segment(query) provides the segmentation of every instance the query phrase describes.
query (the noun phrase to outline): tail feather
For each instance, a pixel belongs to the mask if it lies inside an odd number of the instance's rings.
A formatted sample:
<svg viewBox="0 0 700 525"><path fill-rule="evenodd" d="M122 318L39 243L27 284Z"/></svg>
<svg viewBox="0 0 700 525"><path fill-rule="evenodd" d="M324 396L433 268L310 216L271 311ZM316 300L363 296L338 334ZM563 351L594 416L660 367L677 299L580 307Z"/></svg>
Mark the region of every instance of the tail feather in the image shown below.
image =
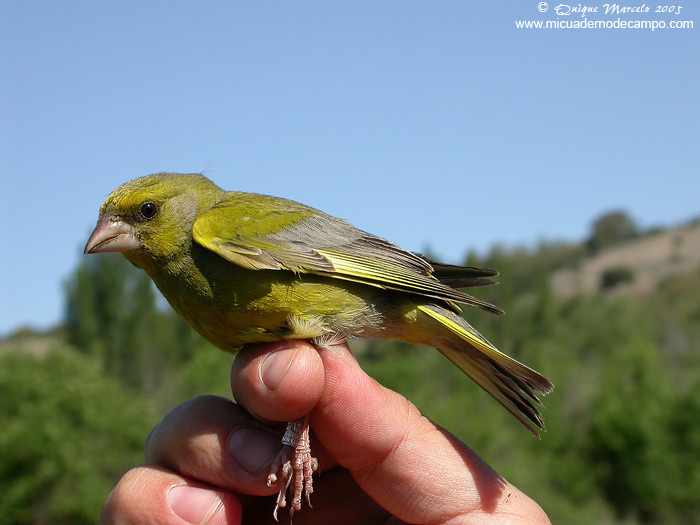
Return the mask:
<svg viewBox="0 0 700 525"><path fill-rule="evenodd" d="M545 430L543 418L537 409L523 392L512 388L503 378L491 368L492 362L470 358L461 353L447 350L438 349L466 374L493 397L522 423L534 436L539 437L539 430Z"/></svg>
<svg viewBox="0 0 700 525"><path fill-rule="evenodd" d="M546 395L552 392L554 386L542 375L500 352L462 318L446 310L434 305L419 305L418 309L429 316L458 337L454 344L444 346L438 350L500 403L538 438L539 431L545 428L543 419L535 405L541 405L537 395Z"/></svg>

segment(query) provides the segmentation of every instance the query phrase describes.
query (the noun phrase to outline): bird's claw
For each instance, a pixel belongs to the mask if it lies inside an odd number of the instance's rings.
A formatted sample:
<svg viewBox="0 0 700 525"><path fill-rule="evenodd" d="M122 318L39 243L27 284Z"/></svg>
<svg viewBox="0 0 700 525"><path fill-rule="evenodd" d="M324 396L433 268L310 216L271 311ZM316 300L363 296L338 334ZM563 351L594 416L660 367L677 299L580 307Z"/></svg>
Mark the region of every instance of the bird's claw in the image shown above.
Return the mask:
<svg viewBox="0 0 700 525"><path fill-rule="evenodd" d="M283 439L283 447L273 462L267 482L268 487L279 483L279 490L273 516L278 521L278 510L287 506L286 492L292 486L290 493L291 497L290 519L294 512L300 510L302 506L302 492L311 508L310 496L313 491L313 475L319 468L318 460L311 456L311 452L309 440L309 427L307 417L289 423Z"/></svg>

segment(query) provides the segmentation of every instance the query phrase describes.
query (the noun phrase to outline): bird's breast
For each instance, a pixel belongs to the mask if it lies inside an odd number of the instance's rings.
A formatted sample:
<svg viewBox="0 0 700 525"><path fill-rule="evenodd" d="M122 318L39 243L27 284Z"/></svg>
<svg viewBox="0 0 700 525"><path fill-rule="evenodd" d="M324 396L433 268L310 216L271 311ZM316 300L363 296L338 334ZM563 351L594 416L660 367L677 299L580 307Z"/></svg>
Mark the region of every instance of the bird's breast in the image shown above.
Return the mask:
<svg viewBox="0 0 700 525"><path fill-rule="evenodd" d="M354 336L370 335L380 329L383 320L372 299L375 291L364 285L329 277L272 270L249 270L228 263L196 269L199 271L154 277L157 286L176 311L207 340L224 351L235 353L240 346L248 343L277 341L283 339L306 339L331 340Z"/></svg>

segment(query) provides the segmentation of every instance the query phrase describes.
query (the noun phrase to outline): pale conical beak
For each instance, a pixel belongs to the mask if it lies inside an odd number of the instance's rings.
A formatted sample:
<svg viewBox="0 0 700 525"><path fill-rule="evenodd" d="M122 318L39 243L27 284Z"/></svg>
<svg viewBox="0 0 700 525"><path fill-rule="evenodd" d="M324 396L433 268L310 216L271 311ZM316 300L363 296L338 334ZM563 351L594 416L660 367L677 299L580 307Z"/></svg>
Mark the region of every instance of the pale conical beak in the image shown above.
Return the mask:
<svg viewBox="0 0 700 525"><path fill-rule="evenodd" d="M140 248L140 243L134 228L117 217L111 215L107 215L100 218L85 247L84 254L102 253L111 252L123 252Z"/></svg>

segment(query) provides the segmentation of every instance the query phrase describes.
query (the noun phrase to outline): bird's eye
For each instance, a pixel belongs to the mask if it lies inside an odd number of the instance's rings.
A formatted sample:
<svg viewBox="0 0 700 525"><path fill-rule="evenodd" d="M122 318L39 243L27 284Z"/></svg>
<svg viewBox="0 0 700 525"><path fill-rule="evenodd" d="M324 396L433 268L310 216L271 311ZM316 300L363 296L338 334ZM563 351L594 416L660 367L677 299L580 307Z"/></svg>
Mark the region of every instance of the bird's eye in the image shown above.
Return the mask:
<svg viewBox="0 0 700 525"><path fill-rule="evenodd" d="M147 202L142 203L139 209L139 212L142 217L147 220L153 219L157 215L158 211L158 206L154 203L149 201L145 201Z"/></svg>

